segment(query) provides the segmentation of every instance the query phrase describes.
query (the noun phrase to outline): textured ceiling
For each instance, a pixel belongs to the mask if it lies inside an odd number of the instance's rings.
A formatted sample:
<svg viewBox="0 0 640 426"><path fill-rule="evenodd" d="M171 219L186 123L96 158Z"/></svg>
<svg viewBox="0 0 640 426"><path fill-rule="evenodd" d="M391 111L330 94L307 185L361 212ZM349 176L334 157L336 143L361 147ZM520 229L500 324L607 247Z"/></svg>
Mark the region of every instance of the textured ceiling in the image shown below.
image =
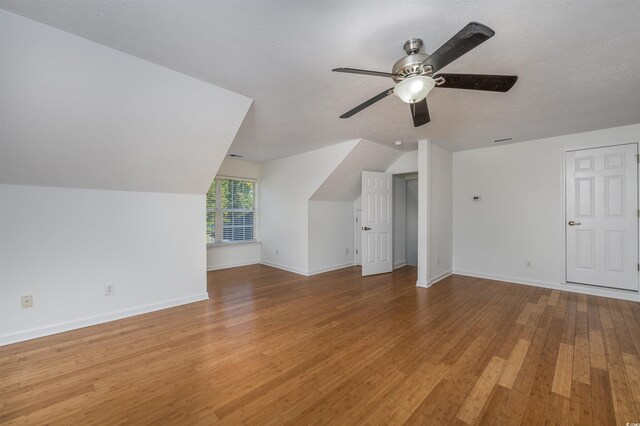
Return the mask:
<svg viewBox="0 0 640 426"><path fill-rule="evenodd" d="M417 139L430 138L448 149L459 150L491 145L491 138L514 137L514 142L640 122L640 36L640 1L509 1L351 1L347 0L297 1L246 0L242 1L72 0L0 0L3 8L256 99L229 152L244 155L246 159L260 161L297 153L360 137L386 144L403 139L405 149L415 149ZM417 129L412 126L408 106L392 96L345 121L337 116L394 84L390 79L331 73L333 67L351 67L387 71L402 54L402 43L410 37L423 37L427 53L434 50L472 19L488 25L496 31L496 36L443 70L453 72L517 74L521 78L509 93L504 94L436 88L428 97L432 122Z"/></svg>

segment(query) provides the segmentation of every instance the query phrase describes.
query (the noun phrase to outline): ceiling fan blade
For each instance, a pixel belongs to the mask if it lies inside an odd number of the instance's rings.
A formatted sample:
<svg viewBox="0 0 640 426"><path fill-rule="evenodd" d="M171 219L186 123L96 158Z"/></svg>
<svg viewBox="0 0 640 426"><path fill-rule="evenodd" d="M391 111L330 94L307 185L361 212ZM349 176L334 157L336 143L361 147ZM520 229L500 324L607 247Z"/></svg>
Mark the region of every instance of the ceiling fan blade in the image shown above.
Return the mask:
<svg viewBox="0 0 640 426"><path fill-rule="evenodd" d="M430 65L433 69L434 73L465 54L493 36L495 33L492 29L482 24L475 22L470 22L455 35L426 59L422 64L423 66Z"/></svg>
<svg viewBox="0 0 640 426"><path fill-rule="evenodd" d="M503 75L460 74L438 74L433 78L443 77L445 81L443 84L436 86L436 87L487 91L506 92L511 89L516 82L518 78L517 76Z"/></svg>
<svg viewBox="0 0 640 426"><path fill-rule="evenodd" d="M414 125L414 127L418 127L428 123L430 120L430 118L426 98L418 103L410 104Z"/></svg>
<svg viewBox="0 0 640 426"><path fill-rule="evenodd" d="M394 74L391 73L374 71L357 69L351 68L337 68L332 70L334 72L350 73L355 74L359 74L375 76L394 78Z"/></svg>
<svg viewBox="0 0 640 426"><path fill-rule="evenodd" d="M348 118L368 107L384 98L393 93L393 88L388 89L372 98L368 100L340 116L340 118Z"/></svg>

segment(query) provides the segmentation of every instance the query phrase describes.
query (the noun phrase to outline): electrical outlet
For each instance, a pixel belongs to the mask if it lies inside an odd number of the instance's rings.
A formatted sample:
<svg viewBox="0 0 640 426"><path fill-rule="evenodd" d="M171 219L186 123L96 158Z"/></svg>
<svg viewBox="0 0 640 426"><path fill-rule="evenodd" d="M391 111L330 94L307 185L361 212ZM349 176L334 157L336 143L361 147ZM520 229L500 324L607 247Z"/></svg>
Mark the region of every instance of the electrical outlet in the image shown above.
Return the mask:
<svg viewBox="0 0 640 426"><path fill-rule="evenodd" d="M33 306L33 299L32 295L21 296L21 307L24 308L29 308Z"/></svg>
<svg viewBox="0 0 640 426"><path fill-rule="evenodd" d="M114 295L115 291L115 287L113 283L112 283L105 285L104 289L105 291L105 296L109 296Z"/></svg>
<svg viewBox="0 0 640 426"><path fill-rule="evenodd" d="M278 255L279 255L279 249L276 248L275 250L275 254Z"/></svg>
<svg viewBox="0 0 640 426"><path fill-rule="evenodd" d="M346 248L345 252L348 256L349 252L349 248Z"/></svg>
<svg viewBox="0 0 640 426"><path fill-rule="evenodd" d="M526 260L525 263L525 267L528 268L532 268L532 261L530 260Z"/></svg>
<svg viewBox="0 0 640 426"><path fill-rule="evenodd" d="M436 257L436 265L439 265L440 263L440 257Z"/></svg>

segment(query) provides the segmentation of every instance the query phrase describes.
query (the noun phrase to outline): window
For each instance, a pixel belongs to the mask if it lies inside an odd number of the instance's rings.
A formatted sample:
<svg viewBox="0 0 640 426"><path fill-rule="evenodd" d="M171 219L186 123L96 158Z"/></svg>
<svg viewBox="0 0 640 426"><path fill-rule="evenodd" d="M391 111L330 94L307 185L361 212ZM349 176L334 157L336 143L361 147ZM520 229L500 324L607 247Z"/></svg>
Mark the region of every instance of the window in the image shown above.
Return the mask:
<svg viewBox="0 0 640 426"><path fill-rule="evenodd" d="M206 197L207 219L206 234L208 243L225 243L255 241L255 181L247 179L235 179L218 177L212 183Z"/></svg>

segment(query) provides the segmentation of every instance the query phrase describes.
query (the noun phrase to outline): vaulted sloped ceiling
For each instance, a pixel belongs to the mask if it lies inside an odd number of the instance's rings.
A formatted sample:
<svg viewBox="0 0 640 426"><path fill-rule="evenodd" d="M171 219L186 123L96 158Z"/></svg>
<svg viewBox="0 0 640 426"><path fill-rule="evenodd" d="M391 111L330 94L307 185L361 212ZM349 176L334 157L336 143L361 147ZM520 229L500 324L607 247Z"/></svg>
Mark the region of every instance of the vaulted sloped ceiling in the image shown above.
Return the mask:
<svg viewBox="0 0 640 426"><path fill-rule="evenodd" d="M0 76L1 104L0 183L138 191L188 193L205 193L235 136L253 100L246 97L110 48L8 12L0 10L1 71Z"/></svg>
<svg viewBox="0 0 640 426"><path fill-rule="evenodd" d="M354 147L333 171L326 178L319 188L315 192L310 199L317 201L346 201L354 202L361 194L361 176L363 170L368 171L384 172L402 155L401 151L366 140L361 140Z"/></svg>
<svg viewBox="0 0 640 426"><path fill-rule="evenodd" d="M494 138L513 137L515 142L640 122L640 86L637 75L640 68L640 2L633 0L571 1L543 0L419 0L326 0L316 1L282 0L82 0L0 0L1 7L255 99L252 115L241 128L231 150L235 153L245 155L245 159L261 161L307 151L347 140L363 138L388 144L402 139L407 150L416 149L416 140L429 139L452 151L491 145ZM424 39L426 52L432 52L470 21L479 21L495 29L496 36L442 70L448 72L517 74L520 78L513 89L505 94L436 88L428 97L432 122L420 128L413 128L408 106L392 96L345 121L339 115L394 84L390 79L331 73L334 67L351 67L387 71L403 55L402 44L412 36Z"/></svg>

